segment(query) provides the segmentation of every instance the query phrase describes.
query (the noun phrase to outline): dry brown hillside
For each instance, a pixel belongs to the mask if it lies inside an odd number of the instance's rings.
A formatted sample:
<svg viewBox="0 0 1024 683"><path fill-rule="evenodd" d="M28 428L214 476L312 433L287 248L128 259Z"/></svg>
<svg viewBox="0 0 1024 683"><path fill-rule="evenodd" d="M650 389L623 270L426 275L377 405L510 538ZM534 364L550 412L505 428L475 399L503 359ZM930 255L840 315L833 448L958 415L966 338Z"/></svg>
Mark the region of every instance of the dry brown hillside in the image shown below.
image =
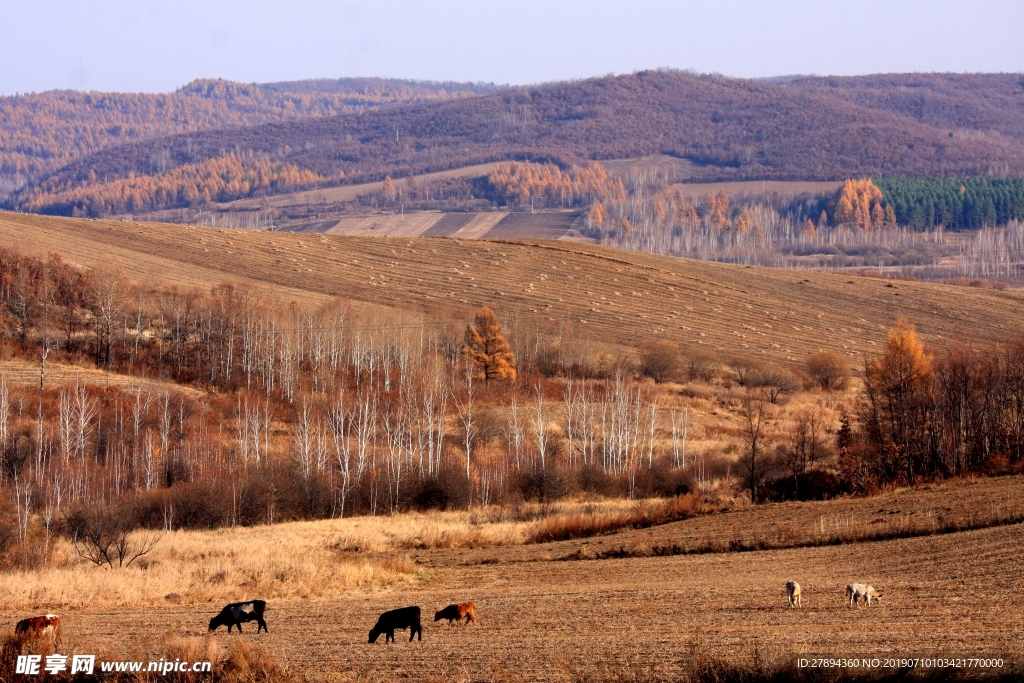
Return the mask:
<svg viewBox="0 0 1024 683"><path fill-rule="evenodd" d="M387 238L235 231L172 225L60 218L4 213L0 215L0 244L32 253L58 252L68 261L86 266L115 257L134 280L206 287L226 280L248 282L284 297L316 299L338 295L366 304L422 311L443 307L467 312L486 303L501 314L540 324L570 323L580 337L631 347L650 337L666 337L687 345L703 345L721 353L758 355L781 361L802 361L810 352L831 347L858 359L875 351L897 315L909 317L927 341L942 347L957 341L994 341L1024 332L1024 293L707 263L562 241L484 241L395 237Z"/></svg>

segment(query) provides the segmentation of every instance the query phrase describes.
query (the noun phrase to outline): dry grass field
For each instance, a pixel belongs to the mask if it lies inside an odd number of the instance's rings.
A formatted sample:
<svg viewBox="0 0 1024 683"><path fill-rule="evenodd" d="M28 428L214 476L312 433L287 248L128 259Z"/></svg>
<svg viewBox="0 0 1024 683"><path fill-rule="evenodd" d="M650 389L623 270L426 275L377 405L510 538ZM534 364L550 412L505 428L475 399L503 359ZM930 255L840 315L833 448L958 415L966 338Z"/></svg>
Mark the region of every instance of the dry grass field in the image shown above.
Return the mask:
<svg viewBox="0 0 1024 683"><path fill-rule="evenodd" d="M0 213L0 244L40 255L56 251L69 261L86 267L115 258L134 280L205 288L226 281L244 283L285 300L323 301L339 296L366 307L428 312L442 309L466 315L485 303L507 318L531 325L572 328L579 339L630 348L651 337L664 337L688 346L704 346L724 355L741 354L797 364L819 349L833 349L848 355L856 367L865 355L874 353L898 314L907 316L928 343L941 347L960 340L991 342L1024 332L1024 297L1022 293L710 263L613 249L567 241L482 242L453 239L385 238L233 231L175 225L45 217Z"/></svg>
<svg viewBox="0 0 1024 683"><path fill-rule="evenodd" d="M44 380L50 386L69 385L79 381L84 384L103 387L110 386L129 391L139 387L154 394L169 391L195 398L203 395L200 390L181 384L120 374L85 366L47 362ZM17 359L5 360L0 359L0 373L11 386L38 386L40 377L40 364Z"/></svg>
<svg viewBox="0 0 1024 683"><path fill-rule="evenodd" d="M1024 575L1020 552L1024 531L1020 523L944 534L814 547L672 556L568 561L531 555L532 545L491 546L486 562L460 563L449 549L425 550L382 567L386 554L335 550L277 562L310 562L309 574L294 585L333 586L332 592L273 592L288 581L267 554L297 554L303 546L328 548L348 522L331 521L260 529L237 529L175 537L163 551L179 547L180 557L161 559L185 569L175 598L142 602L140 607L87 598L59 610L65 623L65 651L102 652L114 657L154 659L167 654L167 641L203 635L208 619L231 597L241 600L274 595L267 612L270 634L216 634L221 646L242 640L263 644L290 668L311 680L534 681L622 680L670 680L699 658L719 658L744 666L757 657L775 660L817 655L854 657L993 656L1019 662L1024 653L1024 616L1018 594ZM895 491L877 498L769 506L701 517L660 527L655 532L679 540L704 534L728 538L736 526L788 522L812 535L823 517L861 519L895 510L909 517L941 509L984 507L986 501L1024 500L1024 480L1016 477ZM410 643L398 631L395 644L366 644L367 633L381 610L419 604L425 616L423 641ZM480 624L463 627L432 623L432 613L449 602L475 600ZM397 548L420 523L402 516L373 522L356 536L396 530L387 549ZM852 580L873 583L885 596L872 607L846 608L844 588ZM792 577L802 583L804 608L789 609L782 587ZM265 584L236 583L245 570L263 562L268 579ZM617 543L639 531L569 543ZM472 528L472 518L456 512L446 522ZM27 607L0 614L9 623L24 614ZM32 607L39 612L52 606L42 600ZM7 588L4 605L16 599Z"/></svg>
<svg viewBox="0 0 1024 683"><path fill-rule="evenodd" d="M786 196L832 194L843 184L837 181L736 181L734 182L697 183L682 183L678 185L687 197L692 201L715 194L720 191L724 191L731 197L760 197L764 195Z"/></svg>

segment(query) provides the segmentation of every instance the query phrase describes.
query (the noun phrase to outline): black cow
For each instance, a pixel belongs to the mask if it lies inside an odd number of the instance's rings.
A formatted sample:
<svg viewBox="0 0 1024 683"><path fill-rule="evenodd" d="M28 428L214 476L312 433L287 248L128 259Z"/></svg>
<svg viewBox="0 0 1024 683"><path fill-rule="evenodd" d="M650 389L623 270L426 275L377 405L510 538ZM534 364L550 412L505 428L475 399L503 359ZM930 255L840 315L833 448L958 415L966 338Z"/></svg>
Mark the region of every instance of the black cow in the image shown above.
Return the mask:
<svg viewBox="0 0 1024 683"><path fill-rule="evenodd" d="M233 603L226 605L221 612L211 619L209 625L209 631L215 631L219 626L226 625L230 634L233 625L238 628L240 634L242 631L241 624L245 622L258 621L257 634L261 630L268 632L267 625L263 617L266 606L266 602L262 600L253 600L247 602Z"/></svg>
<svg viewBox="0 0 1024 683"><path fill-rule="evenodd" d="M394 631L410 628L410 643L415 636L422 641L421 611L419 606L411 606L385 612L381 614L375 626L369 631L369 643L374 643L382 632L386 634L386 642L394 642Z"/></svg>

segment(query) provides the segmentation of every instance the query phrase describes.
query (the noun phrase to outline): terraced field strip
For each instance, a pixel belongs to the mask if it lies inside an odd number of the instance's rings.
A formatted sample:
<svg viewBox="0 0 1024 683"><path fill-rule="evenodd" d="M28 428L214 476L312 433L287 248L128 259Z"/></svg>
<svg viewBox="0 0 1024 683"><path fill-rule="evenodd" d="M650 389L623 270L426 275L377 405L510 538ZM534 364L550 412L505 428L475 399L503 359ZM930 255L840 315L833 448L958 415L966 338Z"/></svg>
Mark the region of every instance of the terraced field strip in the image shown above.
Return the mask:
<svg viewBox="0 0 1024 683"><path fill-rule="evenodd" d="M476 214L468 212L462 213L451 213L445 214L441 219L421 235L425 237L447 237L452 235L464 227L475 218Z"/></svg>
<svg viewBox="0 0 1024 683"><path fill-rule="evenodd" d="M504 212L495 212L491 213L476 213L471 220L463 226L448 236L453 238L468 239L480 239L486 234L498 223L505 218L508 214Z"/></svg>
<svg viewBox="0 0 1024 683"><path fill-rule="evenodd" d="M403 214L382 214L370 216L347 217L339 218L326 234L338 235L413 237L421 235L442 219L443 214L436 212L412 212Z"/></svg>
<svg viewBox="0 0 1024 683"><path fill-rule="evenodd" d="M312 234L327 233L338 224L338 219L332 219L330 220L296 224L290 224L283 228L278 228L278 230L290 232Z"/></svg>
<svg viewBox="0 0 1024 683"><path fill-rule="evenodd" d="M579 212L542 212L538 213L509 213L483 236L484 239L559 239L565 236L579 217Z"/></svg>

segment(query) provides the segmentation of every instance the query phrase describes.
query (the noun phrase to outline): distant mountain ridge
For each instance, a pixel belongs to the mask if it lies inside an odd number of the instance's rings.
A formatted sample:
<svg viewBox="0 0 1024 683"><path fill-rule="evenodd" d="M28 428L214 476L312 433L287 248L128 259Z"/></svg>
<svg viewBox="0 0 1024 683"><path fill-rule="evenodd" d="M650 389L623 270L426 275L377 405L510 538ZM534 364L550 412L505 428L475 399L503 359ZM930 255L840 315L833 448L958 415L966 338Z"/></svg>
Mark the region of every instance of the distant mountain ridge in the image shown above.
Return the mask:
<svg viewBox="0 0 1024 683"><path fill-rule="evenodd" d="M501 87L490 84L437 83L422 81L375 78L345 78L259 84L245 84L219 79L197 79L171 93L115 93L60 90L0 97L0 191L49 174L77 158L111 147L168 135L259 124L274 121L343 114L423 100L459 98L497 92Z"/></svg>
<svg viewBox="0 0 1024 683"><path fill-rule="evenodd" d="M37 207L41 196L92 182L156 173L233 153L266 158L315 172L321 186L378 180L509 159L549 160L564 165L666 153L699 164L694 180L833 180L856 176L935 176L1014 175L1024 173L1024 86L1018 74L909 74L843 78L793 77L770 82L661 70L569 82L510 88L488 95L417 102L371 111L180 134L121 145L78 159L43 181L34 189ZM11 205L24 205L24 195Z"/></svg>

